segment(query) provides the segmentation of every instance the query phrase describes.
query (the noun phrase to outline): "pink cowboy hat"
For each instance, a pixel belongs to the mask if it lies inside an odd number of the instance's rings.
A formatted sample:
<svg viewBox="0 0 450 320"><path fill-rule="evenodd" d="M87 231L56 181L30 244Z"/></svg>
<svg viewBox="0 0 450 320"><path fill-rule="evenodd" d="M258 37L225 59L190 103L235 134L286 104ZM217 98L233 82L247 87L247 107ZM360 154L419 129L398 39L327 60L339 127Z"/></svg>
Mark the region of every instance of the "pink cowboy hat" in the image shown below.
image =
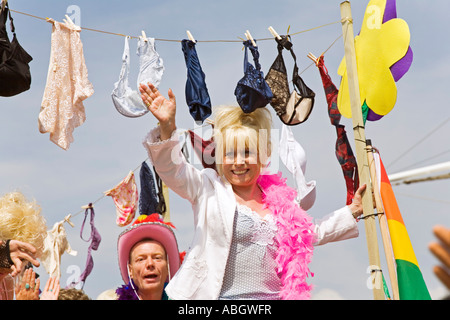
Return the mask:
<svg viewBox="0 0 450 320"><path fill-rule="evenodd" d="M172 228L176 228L169 222L164 222L157 213L152 215L139 217L132 225L119 235L118 242L118 254L119 266L122 278L127 285L129 281L128 269L129 255L132 248L135 244L145 239L151 239L160 242L165 249L168 258L169 266L169 277L168 281L173 277L178 270L181 264L180 255L176 238Z"/></svg>

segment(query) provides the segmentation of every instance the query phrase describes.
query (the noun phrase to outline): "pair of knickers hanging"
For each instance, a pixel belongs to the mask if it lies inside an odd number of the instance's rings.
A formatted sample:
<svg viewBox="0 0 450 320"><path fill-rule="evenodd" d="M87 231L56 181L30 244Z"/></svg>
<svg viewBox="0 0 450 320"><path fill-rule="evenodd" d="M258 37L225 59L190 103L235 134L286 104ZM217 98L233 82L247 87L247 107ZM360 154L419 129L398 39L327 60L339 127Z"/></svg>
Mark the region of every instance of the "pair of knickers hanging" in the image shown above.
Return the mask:
<svg viewBox="0 0 450 320"><path fill-rule="evenodd" d="M158 200L158 205L156 211L158 213L164 217L170 215L168 204L167 205L166 201L170 200L164 196L164 189L168 190L166 185L165 187L161 179L156 171L154 167L153 168L153 172L154 170L156 183L158 190L157 194Z"/></svg>
<svg viewBox="0 0 450 320"><path fill-rule="evenodd" d="M139 209L140 215L150 215L156 213L163 215L166 210L166 206L162 188L162 182L158 175L157 175L155 171L156 180L150 168L145 161L142 164L140 172L140 184L141 186L139 202ZM155 184L158 186L159 190L157 192Z"/></svg>
<svg viewBox="0 0 450 320"><path fill-rule="evenodd" d="M127 117L134 118L140 117L148 113L148 109L143 102L139 90L134 90L129 87L130 58L129 39L130 38L126 37L122 59L122 66L118 82L114 83L114 88L111 95L115 107L119 113ZM137 83L137 89L142 84L152 83L155 87L159 87L164 71L163 61L155 49L154 38L150 38L144 39L140 36L137 47L137 54L139 58L139 73Z"/></svg>
<svg viewBox="0 0 450 320"><path fill-rule="evenodd" d="M317 65L321 76L327 100L329 117L332 125L336 127L337 139L335 149L336 156L341 166L346 184L347 192L347 198L346 203L347 205L351 204L353 198L356 190L358 189L359 181L356 159L353 153L345 130L345 126L340 124L341 115L338 108L337 104L338 90L332 81L324 64L324 59L322 55L319 59Z"/></svg>
<svg viewBox="0 0 450 320"><path fill-rule="evenodd" d="M273 96L271 89L265 80L259 61L259 50L252 44L250 40L248 40L243 43L245 47L244 66L244 77L239 81L235 90L235 94L237 101L244 113L250 113L254 111L258 108L263 108L272 100ZM255 65L255 67L250 63L248 61L248 48L251 51Z"/></svg>
<svg viewBox="0 0 450 320"><path fill-rule="evenodd" d="M295 55L292 49L292 45L287 36L281 36L281 40L275 39L278 44L278 54L267 75L266 80L273 93L273 98L270 104L274 109L282 122L287 125L297 125L306 121L312 111L314 104L315 94L304 82L298 73L298 68ZM286 68L282 52L284 48L290 52L294 60L293 80L294 89L291 94L289 89L289 85Z"/></svg>
<svg viewBox="0 0 450 320"><path fill-rule="evenodd" d="M81 29L76 26L62 23L49 19L53 24L51 43L51 55L46 85L39 115L39 131L42 133L50 132L50 140L66 151L74 140L72 134L75 128L80 126L86 121L85 110L83 101L92 95L94 92L93 86L88 79L88 71L86 67L83 52L83 47L80 36Z"/></svg>
<svg viewBox="0 0 450 320"><path fill-rule="evenodd" d="M187 79L185 89L186 102L189 108L189 112L195 121L202 123L210 116L212 111L210 98L205 81L205 75L201 67L199 59L195 47L196 43L190 40L184 39L182 42L182 51L183 51L187 69Z"/></svg>
<svg viewBox="0 0 450 320"><path fill-rule="evenodd" d="M105 196L111 196L113 200L116 207L116 224L121 227L123 227L131 223L136 213L139 199L137 186L136 186L134 173L130 171L126 178L123 179L118 185L111 189L105 192Z"/></svg>
<svg viewBox="0 0 450 320"><path fill-rule="evenodd" d="M71 247L67 239L67 235L64 226L65 221L60 221L62 222L55 223L51 231L47 231L47 236L44 241L44 249L41 257L41 261L50 277L56 277L59 279L61 276L60 266L61 262L61 256L66 252L72 256L76 256L77 252L71 249Z"/></svg>
<svg viewBox="0 0 450 320"><path fill-rule="evenodd" d="M17 39L13 22L7 2L5 7L2 11L0 17L0 96L7 97L13 96L23 92L29 89L31 84L31 75L29 65L33 58L22 48ZM6 22L9 15L10 22L10 28L13 35L13 39L10 43L6 28Z"/></svg>

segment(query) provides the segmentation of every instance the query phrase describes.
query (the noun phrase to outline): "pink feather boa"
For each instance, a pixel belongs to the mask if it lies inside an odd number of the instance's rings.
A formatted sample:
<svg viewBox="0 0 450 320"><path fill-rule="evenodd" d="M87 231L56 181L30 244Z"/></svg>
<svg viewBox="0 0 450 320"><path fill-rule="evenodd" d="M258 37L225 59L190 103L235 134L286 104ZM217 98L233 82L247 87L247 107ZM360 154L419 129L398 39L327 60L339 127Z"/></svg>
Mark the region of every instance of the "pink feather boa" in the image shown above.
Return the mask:
<svg viewBox="0 0 450 320"><path fill-rule="evenodd" d="M312 286L307 284L306 279L309 275L314 276L309 269L308 265L311 261L313 252L313 244L315 240L314 226L311 222L312 218L294 202L297 192L292 188L286 185L286 179L281 178L281 173L274 175L260 175L258 182L263 191L265 206L270 209L276 218L278 228L277 237L279 245L279 249L276 260L278 267L278 273L281 274L282 288L280 294L281 298L287 300L305 300L310 299L310 293Z"/></svg>

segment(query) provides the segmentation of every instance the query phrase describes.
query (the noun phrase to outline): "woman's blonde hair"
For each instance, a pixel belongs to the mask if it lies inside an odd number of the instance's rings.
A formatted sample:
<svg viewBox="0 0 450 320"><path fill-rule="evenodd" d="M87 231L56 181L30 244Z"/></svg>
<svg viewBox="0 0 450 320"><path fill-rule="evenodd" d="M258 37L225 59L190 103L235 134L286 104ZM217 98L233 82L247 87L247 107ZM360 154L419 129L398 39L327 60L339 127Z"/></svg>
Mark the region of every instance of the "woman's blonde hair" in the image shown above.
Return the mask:
<svg viewBox="0 0 450 320"><path fill-rule="evenodd" d="M271 154L271 134L272 120L270 112L267 108L259 108L251 113L244 113L240 107L236 106L222 106L215 109L214 128L214 139L216 146L215 150L216 166L219 175L223 175L222 167L224 155L226 150L235 149L237 146L245 144L245 147L255 151L257 153L259 161L263 166L267 165L269 159Z"/></svg>
<svg viewBox="0 0 450 320"><path fill-rule="evenodd" d="M4 241L10 239L29 243L35 247L37 251L36 257L40 257L42 253L44 245L44 240L46 236L47 232L46 222L44 218L41 214L41 208L37 205L36 201L27 201L26 197L21 192L12 192L6 194L0 198L0 239Z"/></svg>

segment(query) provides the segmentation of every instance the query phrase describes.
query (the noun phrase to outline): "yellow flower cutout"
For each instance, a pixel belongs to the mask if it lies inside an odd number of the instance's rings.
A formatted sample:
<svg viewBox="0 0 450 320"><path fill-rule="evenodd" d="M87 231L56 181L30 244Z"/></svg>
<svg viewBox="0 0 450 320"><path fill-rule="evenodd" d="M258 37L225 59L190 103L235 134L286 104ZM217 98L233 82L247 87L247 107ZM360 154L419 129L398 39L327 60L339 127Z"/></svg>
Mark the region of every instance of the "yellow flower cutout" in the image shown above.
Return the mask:
<svg viewBox="0 0 450 320"><path fill-rule="evenodd" d="M408 50L410 41L410 34L408 25L404 20L396 18L383 23L383 19L386 6L386 0L371 0L367 6L361 30L359 35L355 37L355 46L358 74L361 101L361 105L365 102L372 111L381 116L388 114L393 108L396 102L397 96L397 89L395 81L389 68L405 56ZM345 117L350 118L352 117L348 86L348 82L345 57L338 69L338 73L342 78L338 98L338 107L341 114Z"/></svg>

